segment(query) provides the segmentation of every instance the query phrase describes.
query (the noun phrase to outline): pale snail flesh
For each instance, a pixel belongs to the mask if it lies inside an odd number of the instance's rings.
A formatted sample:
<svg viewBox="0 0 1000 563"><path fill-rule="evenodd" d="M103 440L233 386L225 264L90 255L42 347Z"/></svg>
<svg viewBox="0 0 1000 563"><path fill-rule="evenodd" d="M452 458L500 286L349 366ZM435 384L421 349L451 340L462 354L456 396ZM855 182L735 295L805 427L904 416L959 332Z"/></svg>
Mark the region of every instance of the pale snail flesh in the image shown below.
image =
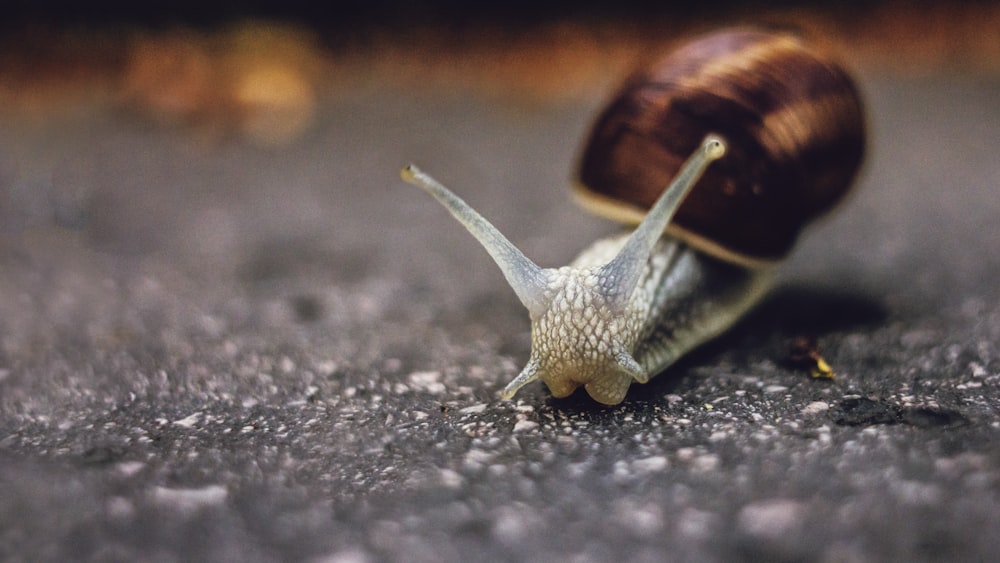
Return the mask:
<svg viewBox="0 0 1000 563"><path fill-rule="evenodd" d="M712 162L723 158L733 143L710 130L702 133L702 139L632 233L601 239L582 252L570 265L560 268L541 268L531 261L482 216L444 186L411 164L402 170L403 179L426 190L475 236L495 261L515 293L528 310L531 321L531 352L526 367L502 390L502 397L510 400L521 387L540 379L555 397L567 397L581 385L595 401L612 406L622 402L632 382L645 383L689 351L728 329L765 295L771 283L770 256L742 258L737 251L704 252L703 236L683 228L671 235L671 223ZM845 175L848 184L854 172ZM600 131L601 119L594 134Z"/></svg>
<svg viewBox="0 0 1000 563"><path fill-rule="evenodd" d="M687 351L726 329L763 295L768 277L764 269L749 269L731 265L697 251L676 239L660 236L689 190L693 187L710 162L723 156L725 144L710 136L685 165L673 184L666 190L633 234L600 240L587 249L569 266L549 270L535 265L486 220L445 187L412 165L403 170L402 178L421 187L437 198L484 245L528 311L532 326L532 350L527 366L502 391L503 398L511 398L523 386L540 378L555 397L567 397L581 384L595 401L611 405L621 403L632 381L644 383Z"/></svg>

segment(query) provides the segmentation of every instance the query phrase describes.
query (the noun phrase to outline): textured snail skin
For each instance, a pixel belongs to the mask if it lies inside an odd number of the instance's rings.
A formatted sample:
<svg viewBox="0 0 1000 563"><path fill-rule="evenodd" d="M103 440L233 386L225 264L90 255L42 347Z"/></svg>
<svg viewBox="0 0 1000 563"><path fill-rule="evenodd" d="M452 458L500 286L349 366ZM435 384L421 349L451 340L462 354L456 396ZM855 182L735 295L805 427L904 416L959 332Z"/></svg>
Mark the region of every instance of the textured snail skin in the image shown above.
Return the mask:
<svg viewBox="0 0 1000 563"><path fill-rule="evenodd" d="M768 269L749 269L729 264L697 251L676 239L662 237L647 261L640 282L623 311L614 311L605 306L594 289L599 283L593 272L614 258L625 244L627 234L599 240L585 250L567 267L560 269L548 286L553 302L543 316L532 320L532 351L528 367L535 366L554 397L567 397L581 384L595 401L610 405L621 403L632 382L644 383L692 349L726 330L764 295L772 278ZM616 344L628 349L639 368L634 374L620 370L614 351Z"/></svg>
<svg viewBox="0 0 1000 563"><path fill-rule="evenodd" d="M583 204L598 213L636 224L686 158L709 131L720 136L730 148L725 159L711 168L678 212L667 231L724 259L754 264L781 259L791 250L801 230L814 219L832 208L847 193L862 161L865 145L865 118L858 90L848 73L835 61L792 35L745 29L723 30L693 41L629 79L596 120L581 156L577 196Z"/></svg>

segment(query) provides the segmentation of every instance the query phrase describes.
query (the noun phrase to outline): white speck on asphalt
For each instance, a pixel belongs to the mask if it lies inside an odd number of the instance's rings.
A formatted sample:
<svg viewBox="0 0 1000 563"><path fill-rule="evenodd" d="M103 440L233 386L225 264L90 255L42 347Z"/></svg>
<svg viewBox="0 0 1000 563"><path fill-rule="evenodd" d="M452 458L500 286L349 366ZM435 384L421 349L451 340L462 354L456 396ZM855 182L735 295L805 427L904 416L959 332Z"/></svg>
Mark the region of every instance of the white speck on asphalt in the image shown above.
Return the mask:
<svg viewBox="0 0 1000 563"><path fill-rule="evenodd" d="M459 414L478 414L482 413L486 410L488 405L485 403L478 404L463 408L459 410Z"/></svg>
<svg viewBox="0 0 1000 563"><path fill-rule="evenodd" d="M812 415L821 413L826 411L830 408L829 404L823 401L814 401L807 405L801 410L802 414L808 415Z"/></svg>
<svg viewBox="0 0 1000 563"><path fill-rule="evenodd" d="M515 423L513 428L514 432L528 432L536 429L540 426L538 423L530 420L520 420Z"/></svg>
<svg viewBox="0 0 1000 563"><path fill-rule="evenodd" d="M805 508L799 501L778 498L759 501L746 505L739 513L737 520L737 527L743 533L753 536L770 539L779 539L794 533L801 524Z"/></svg>
<svg viewBox="0 0 1000 563"><path fill-rule="evenodd" d="M667 468L669 464L668 459L664 456L651 456L633 461L631 465L633 471L640 473L649 473L661 471Z"/></svg>
<svg viewBox="0 0 1000 563"><path fill-rule="evenodd" d="M441 372L435 371L419 371L411 373L408 377L409 382L412 387L425 391L432 394L441 394L445 392L446 387L440 380L442 376Z"/></svg>
<svg viewBox="0 0 1000 563"><path fill-rule="evenodd" d="M172 507L182 512L189 513L204 508L223 504L227 497L227 489L220 485L212 485L197 489L175 489L164 487L155 487L153 491L153 497L156 502Z"/></svg>
<svg viewBox="0 0 1000 563"><path fill-rule="evenodd" d="M464 484L464 478L457 472L453 470L445 468L442 468L439 473L440 482L446 487L452 489L458 489Z"/></svg>
<svg viewBox="0 0 1000 563"><path fill-rule="evenodd" d="M176 420L172 422L173 425L180 426L184 428L191 428L195 426L202 415L200 412L196 412L182 419Z"/></svg>

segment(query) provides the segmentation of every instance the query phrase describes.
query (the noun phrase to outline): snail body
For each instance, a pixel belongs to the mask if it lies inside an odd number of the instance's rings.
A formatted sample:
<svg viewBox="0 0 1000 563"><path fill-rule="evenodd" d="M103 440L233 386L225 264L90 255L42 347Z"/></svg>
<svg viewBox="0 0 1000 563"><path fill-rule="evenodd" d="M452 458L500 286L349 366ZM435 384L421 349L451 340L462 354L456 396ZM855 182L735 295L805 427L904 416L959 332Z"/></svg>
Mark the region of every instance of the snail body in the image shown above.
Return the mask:
<svg viewBox="0 0 1000 563"><path fill-rule="evenodd" d="M532 351L526 367L501 392L508 399L529 382L543 380L554 397L566 397L581 385L598 403L620 404L632 382L644 383L695 347L725 331L766 295L774 265L789 252L804 225L831 207L846 193L860 164L864 148L864 122L860 99L851 79L840 67L791 36L747 30L727 30L696 40L630 80L597 119L582 154L577 195L587 208L638 225L632 233L605 238L588 247L568 266L559 269L537 267L485 219L437 181L411 165L403 170L402 178L423 188L438 200L485 246L528 311L532 326Z"/></svg>

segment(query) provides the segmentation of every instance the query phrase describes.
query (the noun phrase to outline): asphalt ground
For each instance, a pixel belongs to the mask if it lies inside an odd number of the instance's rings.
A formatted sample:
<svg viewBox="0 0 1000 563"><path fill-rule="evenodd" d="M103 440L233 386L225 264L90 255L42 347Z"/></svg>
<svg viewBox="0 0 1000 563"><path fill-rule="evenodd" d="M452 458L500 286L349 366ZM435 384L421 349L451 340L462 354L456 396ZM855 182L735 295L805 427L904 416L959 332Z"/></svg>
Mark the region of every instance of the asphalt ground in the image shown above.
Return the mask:
<svg viewBox="0 0 1000 563"><path fill-rule="evenodd" d="M855 193L831 216L809 231L782 268L778 285L763 305L731 331L608 408L579 395L555 401L540 384L526 387L513 402L499 400L499 391L528 360L528 317L484 251L428 197L397 179L400 166L413 160L464 196L541 265L561 265L591 241L618 228L575 208L565 191L580 141L612 81L586 95L542 102L429 84L421 89L372 83L315 100L308 126L278 146L144 119L121 109L87 105L50 120L4 118L0 137L0 559L14 561L347 561L572 560L986 561L1000 553L1000 288L1000 205L996 142L1000 135L1000 80L982 74L938 71L915 77L862 69L859 78L869 106L872 146ZM789 360L789 344L799 336L813 337L837 378L818 381Z"/></svg>

